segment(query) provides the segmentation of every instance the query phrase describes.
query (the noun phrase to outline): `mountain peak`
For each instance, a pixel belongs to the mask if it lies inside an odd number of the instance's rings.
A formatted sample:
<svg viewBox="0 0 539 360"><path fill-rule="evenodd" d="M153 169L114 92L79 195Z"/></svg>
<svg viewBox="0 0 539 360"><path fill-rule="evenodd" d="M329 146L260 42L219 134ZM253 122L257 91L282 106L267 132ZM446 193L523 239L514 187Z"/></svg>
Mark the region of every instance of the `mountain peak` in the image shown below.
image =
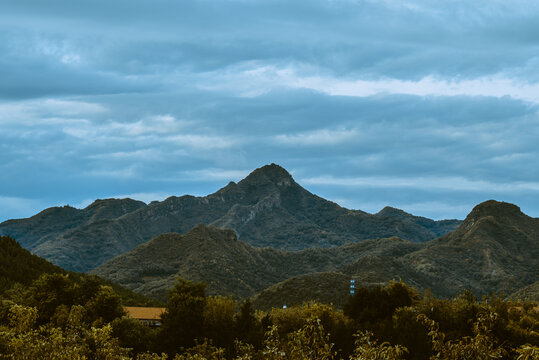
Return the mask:
<svg viewBox="0 0 539 360"><path fill-rule="evenodd" d="M107 198L105 199L97 199L92 203L85 208L87 210L98 207L105 206L141 206L145 205L145 203L141 201L134 200L130 198Z"/></svg>
<svg viewBox="0 0 539 360"><path fill-rule="evenodd" d="M277 185L283 185L290 186L294 181L291 175L282 167L273 163L256 169L247 176L243 181L254 184L259 184L269 182L273 183Z"/></svg>
<svg viewBox="0 0 539 360"><path fill-rule="evenodd" d="M386 206L375 215L387 217L402 217L411 216L410 214L400 209L389 206Z"/></svg>
<svg viewBox="0 0 539 360"><path fill-rule="evenodd" d="M481 217L489 216L498 217L520 217L524 215L521 211L519 207L513 204L505 202L501 202L494 200L489 200L476 205L467 217L471 219L477 219Z"/></svg>
<svg viewBox="0 0 539 360"><path fill-rule="evenodd" d="M493 200L489 200L476 205L468 215L461 225L461 229L468 230L482 219L490 218L491 219L496 219L496 221L513 221L527 216L523 213L521 211L519 207L513 204L505 202L501 202Z"/></svg>

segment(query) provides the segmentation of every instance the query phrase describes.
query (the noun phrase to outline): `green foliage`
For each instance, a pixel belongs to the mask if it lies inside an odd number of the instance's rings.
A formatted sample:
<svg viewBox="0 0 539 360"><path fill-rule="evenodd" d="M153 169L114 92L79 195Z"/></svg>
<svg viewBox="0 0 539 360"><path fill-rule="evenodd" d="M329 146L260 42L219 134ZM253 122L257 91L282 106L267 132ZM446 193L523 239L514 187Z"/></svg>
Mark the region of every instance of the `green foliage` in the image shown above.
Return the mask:
<svg viewBox="0 0 539 360"><path fill-rule="evenodd" d="M333 350L334 344L330 343L329 334L324 329L321 323L320 319L308 319L305 325L300 329L288 336L288 341L287 346L289 350L290 359L319 359L330 360L335 358L336 352Z"/></svg>
<svg viewBox="0 0 539 360"><path fill-rule="evenodd" d="M399 344L405 347L405 348L413 350L413 358L418 360L423 359L428 359L431 353L430 339L427 331L423 325L417 320L418 312L417 308L413 307L401 307L396 310L393 317L390 339L393 344Z"/></svg>
<svg viewBox="0 0 539 360"><path fill-rule="evenodd" d="M456 340L446 340L445 334L440 331L437 323L423 315L418 315L418 320L424 324L429 331L433 347L434 354L429 359L434 360L450 359L459 360L481 360L502 359L506 353L505 349L498 345L497 340L492 334L492 328L497 317L496 313L479 314L478 321L474 323L473 330L474 335L471 337L466 337Z"/></svg>
<svg viewBox="0 0 539 360"><path fill-rule="evenodd" d="M68 324L64 329L52 326L37 326L38 309L13 304L10 310L10 316L11 326L0 332L0 343L2 347L1 351L5 358L18 359L53 359L68 360L77 359L118 360L127 358L128 350L119 346L118 340L111 337L112 329L110 325L97 328L93 327L89 328L82 322L83 308L75 306L70 311Z"/></svg>
<svg viewBox="0 0 539 360"><path fill-rule="evenodd" d="M166 306L166 310L162 317L162 324L160 338L166 351L170 353L178 352L182 347L187 348L195 345L195 340L201 338L203 334L204 312L206 300L205 295L205 289L206 285L202 283L195 283L179 278L178 278L174 286L169 292L169 298Z"/></svg>
<svg viewBox="0 0 539 360"><path fill-rule="evenodd" d="M67 274L44 274L37 279L26 289L21 289L23 295L17 296L19 302L24 305L37 308L39 314L38 323L42 325L52 321L60 325L67 316L68 309L75 305L82 305L85 309L85 322L89 324L96 322L96 325L107 323L124 314L121 298L109 287L100 285L93 280L86 279L79 283L75 281Z"/></svg>
<svg viewBox="0 0 539 360"><path fill-rule="evenodd" d="M260 347L263 338L264 330L260 321L254 316L254 312L250 300L247 298L240 308L239 311L234 318L234 332L237 339L253 345L258 348Z"/></svg>
<svg viewBox="0 0 539 360"><path fill-rule="evenodd" d="M330 360L335 358L336 353L333 348L335 346L329 340L329 335L324 329L319 320L308 319L304 326L288 335L284 340L280 338L278 329L274 324L266 333L264 343L264 347L260 354L262 359L281 360L281 359L296 360L310 359L317 360ZM242 358L251 358L245 356Z"/></svg>
<svg viewBox="0 0 539 360"><path fill-rule="evenodd" d="M364 313L365 309L351 308L349 314L360 314L355 319L329 305L312 302L286 308L272 309L270 313L254 312L249 300L238 306L235 300L225 297L206 297L204 284L190 282L179 278L170 292L162 328L151 328L134 319L124 316L119 296L110 288L89 278L79 283L66 274L45 274L32 283L30 287L19 289L24 293L0 302L0 353L4 358L21 359L101 359L178 360L264 360L268 359L299 360L309 359L390 360L412 359L423 360L503 359L536 360L539 347L539 313L532 303L514 303L497 296L485 297L480 301L469 292L464 292L452 300L437 299L429 292L421 299L403 283L395 282L383 288L357 289L362 299L349 304L373 309L374 315Z"/></svg>
<svg viewBox="0 0 539 360"><path fill-rule="evenodd" d="M214 346L210 341L205 340L201 343L198 343L194 346L188 349L182 354L175 357L174 360L226 360L226 353L225 349Z"/></svg>
<svg viewBox="0 0 539 360"><path fill-rule="evenodd" d="M58 274L45 274L35 280L25 293L25 304L36 307L39 311L39 322L42 324L49 322L51 318L55 313L56 309L61 305L72 306L75 302L76 286L74 282L69 279L68 275Z"/></svg>
<svg viewBox="0 0 539 360"><path fill-rule="evenodd" d="M207 297L204 307L203 318L203 332L205 337L211 339L216 346L226 348L231 351L233 347L234 337L234 318L237 302L230 298L219 296L214 297Z"/></svg>
<svg viewBox="0 0 539 360"><path fill-rule="evenodd" d="M37 280L41 282L46 281L40 277L44 274L49 274L66 275L69 280L78 284L76 293L67 292L78 298L74 302L85 303L95 293L100 286L105 285L112 287L126 305L135 305L158 306L160 302L135 293L119 285L95 276L70 272L68 273L60 267L54 265L22 248L15 240L8 236L0 236L0 295L13 300L18 303L25 303L26 289ZM54 293L55 300L50 297L51 307L54 307L54 301L66 302L66 298L61 300L62 294ZM48 280L48 285L42 283L38 286L54 286L53 281L61 282L60 277L53 277ZM40 319L51 317L50 313L40 312ZM43 288L44 292L40 295L34 294L36 296L48 296L48 290ZM57 283L56 287L63 288L63 284Z"/></svg>
<svg viewBox="0 0 539 360"><path fill-rule="evenodd" d="M124 315L125 314L120 296L115 293L110 287L104 286L100 286L95 295L86 302L85 307L88 313L90 319L96 319L93 321L98 321L102 323L108 323Z"/></svg>
<svg viewBox="0 0 539 360"><path fill-rule="evenodd" d="M539 346L532 346L528 344L519 347L516 351L518 355L519 356L515 359L518 360L534 360L539 359Z"/></svg>
<svg viewBox="0 0 539 360"><path fill-rule="evenodd" d="M122 347L129 348L136 354L143 353L156 350L155 345L158 330L154 329L131 317L123 316L123 317L115 319L110 323L113 329L112 336L118 339Z"/></svg>
<svg viewBox="0 0 539 360"><path fill-rule="evenodd" d="M15 240L8 236L0 236L0 294L14 286L17 283L28 285L34 280L44 273L64 273L65 271L59 267L54 265L22 248Z"/></svg>
<svg viewBox="0 0 539 360"><path fill-rule="evenodd" d="M402 307L410 306L418 300L418 295L410 288L401 282L391 282L387 287L383 288L379 286L372 288L358 288L354 296L350 296L348 301L344 307L344 314L353 319L362 326L374 329L382 322L390 320L397 308Z"/></svg>
<svg viewBox="0 0 539 360"><path fill-rule="evenodd" d="M398 345L392 346L387 342L379 344L377 340L372 339L373 334L369 332L359 332L356 336L355 348L354 353L350 358L350 360L402 360L408 351L405 347Z"/></svg>

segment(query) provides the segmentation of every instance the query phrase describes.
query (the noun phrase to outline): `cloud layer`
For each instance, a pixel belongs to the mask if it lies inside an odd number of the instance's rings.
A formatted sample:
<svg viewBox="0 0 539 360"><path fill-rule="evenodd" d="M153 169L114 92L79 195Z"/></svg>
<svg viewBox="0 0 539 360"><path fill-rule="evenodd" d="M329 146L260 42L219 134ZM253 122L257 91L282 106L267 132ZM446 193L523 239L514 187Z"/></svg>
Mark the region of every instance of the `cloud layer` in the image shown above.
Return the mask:
<svg viewBox="0 0 539 360"><path fill-rule="evenodd" d="M0 220L30 215L47 206L69 203L81 206L90 199L133 194L144 200L188 193L202 195L213 192L231 180L239 180L251 170L271 161L283 165L309 190L347 206L375 212L388 205L433 218L462 218L476 203L492 198L518 203L529 215L538 216L539 141L539 21L539 5L533 1L450 1L442 3L352 0L274 1L102 1L87 2L10 0L0 3L0 91Z"/></svg>

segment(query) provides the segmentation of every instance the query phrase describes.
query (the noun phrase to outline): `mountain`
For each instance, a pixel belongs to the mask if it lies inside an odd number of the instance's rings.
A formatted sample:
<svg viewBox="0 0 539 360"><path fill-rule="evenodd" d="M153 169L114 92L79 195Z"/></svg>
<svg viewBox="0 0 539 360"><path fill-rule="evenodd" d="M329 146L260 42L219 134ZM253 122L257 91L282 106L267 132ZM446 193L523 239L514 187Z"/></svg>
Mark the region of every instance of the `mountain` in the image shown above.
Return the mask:
<svg viewBox="0 0 539 360"><path fill-rule="evenodd" d="M509 294L536 281L539 267L539 220L525 215L514 205L492 200L476 206L457 230L425 243L415 243L395 237L375 239L331 248L312 248L294 252L269 248L257 248L237 239L235 232L200 224L184 235L172 233L161 235L127 253L114 258L96 269L95 273L146 295L162 298L177 276L208 283L209 294L231 295L238 298L253 296L257 305L262 307L279 306L286 302L291 304L310 299L333 302L337 305L344 300L340 297L334 297L336 292L346 297L346 280L354 278L359 286L383 285L393 279L400 279L420 290L431 289L436 296L450 297L465 289L472 289L477 296L502 291Z"/></svg>
<svg viewBox="0 0 539 360"><path fill-rule="evenodd" d="M397 219L403 222L407 223L411 226L417 225L429 230L435 236L433 237L438 237L454 230L460 225L461 221L457 220L446 220L436 221L423 217L415 216L411 214L407 213L402 210L391 207L386 207L376 214L376 215L380 217L389 217Z"/></svg>
<svg viewBox="0 0 539 360"><path fill-rule="evenodd" d="M530 217L521 212L519 207L512 204L490 200L476 206L456 231L447 234L429 243L421 250L406 256L406 260L412 264L414 269L432 277L440 289L448 289L444 295L449 295L449 289L472 289L479 293L489 293L495 291L503 291L509 294L536 281L539 273L539 219Z"/></svg>
<svg viewBox="0 0 539 360"><path fill-rule="evenodd" d="M0 234L17 236L24 247L64 268L79 271L89 271L118 255L126 252L158 235L171 232L184 234L200 223L232 229L239 239L255 246L264 247L268 246L288 250L300 250L313 247L333 247L368 239L396 236L415 242L425 242L457 228L460 222L456 220L436 221L399 212L386 210L374 215L358 210L350 210L312 194L297 184L289 173L279 165L271 164L255 170L239 183L232 182L215 193L202 197L187 196L169 198L161 202L156 201L147 205L131 200L116 200L130 203L119 211L104 211L98 216L90 216L91 209L55 208L49 209L29 219L13 220L0 224ZM101 205L106 209L117 204L111 200L106 200Z"/></svg>
<svg viewBox="0 0 539 360"><path fill-rule="evenodd" d="M200 224L184 235L173 233L160 235L130 251L115 258L95 269L93 273L120 284L135 291L158 298L163 298L167 289L171 287L177 275L193 281L202 281L207 283L207 292L212 295L222 294L242 298L251 296L270 286L295 276L320 272L333 272L366 256L401 256L421 248L423 245L396 238L370 240L333 248L313 248L295 252L268 248L258 248L238 239L233 231Z"/></svg>
<svg viewBox="0 0 539 360"><path fill-rule="evenodd" d="M143 202L130 199L106 199L104 200L97 200L84 209L80 210L67 205L62 207L55 207L49 208L27 219L8 220L0 224L0 234L10 236L16 239L25 248L32 250L39 246L55 239L76 229L94 223L114 219L147 205Z"/></svg>

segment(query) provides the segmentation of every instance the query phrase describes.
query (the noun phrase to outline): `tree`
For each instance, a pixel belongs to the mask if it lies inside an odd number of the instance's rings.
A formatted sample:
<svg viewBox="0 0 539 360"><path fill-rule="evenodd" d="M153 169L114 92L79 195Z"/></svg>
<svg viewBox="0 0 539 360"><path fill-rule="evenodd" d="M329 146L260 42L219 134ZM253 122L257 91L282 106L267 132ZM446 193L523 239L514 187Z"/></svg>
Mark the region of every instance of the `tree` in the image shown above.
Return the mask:
<svg viewBox="0 0 539 360"><path fill-rule="evenodd" d="M61 305L65 305L69 307L74 304L76 288L74 282L69 279L68 275L56 274L44 274L32 283L25 295L25 304L31 306L36 307L39 315L38 320L39 325L49 322L52 317L55 313L57 308Z"/></svg>
<svg viewBox="0 0 539 360"><path fill-rule="evenodd" d="M234 323L235 333L237 338L242 341L258 347L260 346L263 338L264 333L261 324L253 314L254 312L250 299L246 299L244 303L241 306L239 311L236 315L234 319Z"/></svg>
<svg viewBox="0 0 539 360"><path fill-rule="evenodd" d="M85 307L88 313L90 324L96 321L102 323L108 323L114 320L114 319L122 317L125 313L123 309L122 302L120 296L115 293L111 287L107 286L100 286L96 294L86 302Z"/></svg>
<svg viewBox="0 0 539 360"><path fill-rule="evenodd" d="M165 312L162 316L162 324L160 336L164 349L171 354L179 352L181 348L186 348L194 346L196 339L202 338L203 334L203 325L205 300L205 291L206 285L203 283L192 282L178 277L174 286L169 292L168 299Z"/></svg>
<svg viewBox="0 0 539 360"><path fill-rule="evenodd" d="M354 353L350 358L350 360L402 360L408 351L405 347L398 345L392 346L386 342L380 344L375 340L372 339L372 333L368 332L359 332L356 336L355 348Z"/></svg>
<svg viewBox="0 0 539 360"><path fill-rule="evenodd" d="M227 350L232 351L234 338L234 314L237 302L228 297L218 296L214 297L207 297L204 310L204 336L212 340L214 345L218 347L227 348Z"/></svg>
<svg viewBox="0 0 539 360"><path fill-rule="evenodd" d="M497 340L492 334L492 328L497 316L496 313L489 312L478 315L478 320L474 324L473 329L474 337L465 337L455 340L446 340L445 334L439 330L438 324L424 315L419 315L418 319L428 330L432 342L433 354L430 359L433 360L443 360L447 359L460 360L484 360L501 359L506 355L506 351L502 347L497 345Z"/></svg>

